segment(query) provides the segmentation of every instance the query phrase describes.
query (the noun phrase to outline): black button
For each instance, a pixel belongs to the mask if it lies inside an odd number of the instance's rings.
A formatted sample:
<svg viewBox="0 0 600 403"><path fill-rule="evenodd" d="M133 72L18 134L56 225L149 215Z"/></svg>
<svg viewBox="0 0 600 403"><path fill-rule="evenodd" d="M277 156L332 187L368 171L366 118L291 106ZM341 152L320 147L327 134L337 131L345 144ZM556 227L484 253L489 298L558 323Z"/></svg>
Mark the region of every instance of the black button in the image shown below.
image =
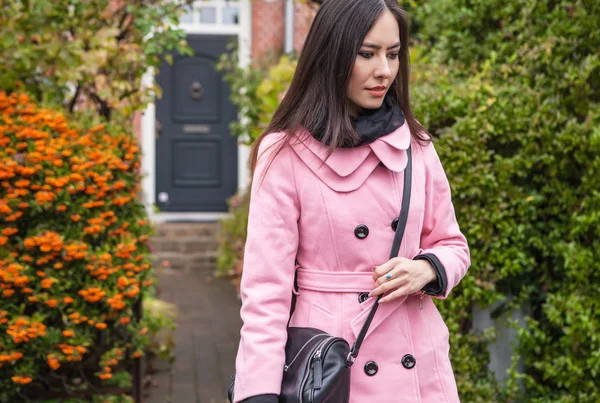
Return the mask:
<svg viewBox="0 0 600 403"><path fill-rule="evenodd" d="M407 369L412 369L416 364L416 360L414 356L410 354L406 354L408 355L403 356L401 362L402 360L402 365Z"/></svg>
<svg viewBox="0 0 600 403"><path fill-rule="evenodd" d="M378 371L378 366L376 362L372 361L369 361L365 364L364 369L365 373L369 376L374 376Z"/></svg>
<svg viewBox="0 0 600 403"><path fill-rule="evenodd" d="M368 300L369 296L369 293L367 292L363 292L358 295L358 299L359 303L362 303Z"/></svg>
<svg viewBox="0 0 600 403"><path fill-rule="evenodd" d="M398 225L399 220L400 219L396 218L392 221L391 226L392 230L395 232L396 232Z"/></svg>
<svg viewBox="0 0 600 403"><path fill-rule="evenodd" d="M369 233L369 229L366 225L362 224L361 224L357 226L354 231L356 237L360 239L363 239L367 237Z"/></svg>

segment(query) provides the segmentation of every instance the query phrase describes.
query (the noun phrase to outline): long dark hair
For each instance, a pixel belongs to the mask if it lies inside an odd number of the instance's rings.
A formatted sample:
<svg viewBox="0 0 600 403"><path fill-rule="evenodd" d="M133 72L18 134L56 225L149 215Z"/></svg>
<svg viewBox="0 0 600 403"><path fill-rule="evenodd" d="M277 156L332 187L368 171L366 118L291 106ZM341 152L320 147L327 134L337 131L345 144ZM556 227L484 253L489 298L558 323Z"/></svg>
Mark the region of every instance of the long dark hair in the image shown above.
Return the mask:
<svg viewBox="0 0 600 403"><path fill-rule="evenodd" d="M325 0L317 13L309 31L290 86L267 128L254 142L250 154L250 167L253 173L256 166L259 146L267 134L277 132L286 133L277 144L278 149L272 155L272 159L289 142L296 131L302 127L312 134L318 133L322 135L321 141L328 146L330 155L335 148L355 142L358 138L353 126L347 102L348 85L356 57L366 36L383 12L388 9L398 21L401 46L399 53L399 71L387 95L400 105L412 135L418 141L424 144L429 141L424 128L414 117L410 108L409 97L409 60L408 37L410 19L407 13L398 5L397 0Z"/></svg>

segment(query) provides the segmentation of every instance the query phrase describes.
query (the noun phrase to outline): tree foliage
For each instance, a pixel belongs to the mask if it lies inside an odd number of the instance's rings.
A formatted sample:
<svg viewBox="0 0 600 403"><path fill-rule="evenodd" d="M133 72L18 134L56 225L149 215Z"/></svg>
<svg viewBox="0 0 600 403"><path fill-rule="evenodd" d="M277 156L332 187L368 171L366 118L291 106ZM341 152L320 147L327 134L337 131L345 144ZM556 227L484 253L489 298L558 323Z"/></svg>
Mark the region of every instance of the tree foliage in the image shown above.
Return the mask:
<svg viewBox="0 0 600 403"><path fill-rule="evenodd" d="M172 51L189 55L191 51L185 42L185 35L177 26L179 14L186 2L174 2L158 0L113 1L105 0L79 0L57 1L29 0L3 0L0 14L0 88L10 92L18 85L37 99L48 103L65 106L68 112L72 112L83 105L92 106L104 119L128 119L133 111L142 109L152 98L154 93L161 94L155 83L143 84L142 79L148 68L159 66L163 56Z"/></svg>

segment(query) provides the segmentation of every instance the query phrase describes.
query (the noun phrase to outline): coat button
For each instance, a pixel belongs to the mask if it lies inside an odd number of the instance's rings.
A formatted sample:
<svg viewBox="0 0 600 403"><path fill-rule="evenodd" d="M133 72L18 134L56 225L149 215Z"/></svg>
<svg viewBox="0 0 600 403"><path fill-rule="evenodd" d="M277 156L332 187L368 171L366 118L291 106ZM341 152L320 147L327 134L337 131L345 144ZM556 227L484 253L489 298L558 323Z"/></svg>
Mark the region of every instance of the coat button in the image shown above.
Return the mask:
<svg viewBox="0 0 600 403"><path fill-rule="evenodd" d="M363 239L367 237L369 233L369 229L366 225L362 224L361 224L357 226L354 231L356 237L360 239Z"/></svg>
<svg viewBox="0 0 600 403"><path fill-rule="evenodd" d="M396 232L398 225L399 220L400 219L396 218L392 221L391 226L392 230L395 232Z"/></svg>
<svg viewBox="0 0 600 403"><path fill-rule="evenodd" d="M403 356L401 361L403 366L407 369L412 369L416 364L416 360L414 356L410 354L405 354L407 355Z"/></svg>
<svg viewBox="0 0 600 403"><path fill-rule="evenodd" d="M374 376L378 371L378 366L376 362L372 361L369 361L365 364L364 369L365 373L369 376Z"/></svg>
<svg viewBox="0 0 600 403"><path fill-rule="evenodd" d="M369 293L367 292L363 292L358 295L358 299L359 303L362 303L368 300L369 296Z"/></svg>

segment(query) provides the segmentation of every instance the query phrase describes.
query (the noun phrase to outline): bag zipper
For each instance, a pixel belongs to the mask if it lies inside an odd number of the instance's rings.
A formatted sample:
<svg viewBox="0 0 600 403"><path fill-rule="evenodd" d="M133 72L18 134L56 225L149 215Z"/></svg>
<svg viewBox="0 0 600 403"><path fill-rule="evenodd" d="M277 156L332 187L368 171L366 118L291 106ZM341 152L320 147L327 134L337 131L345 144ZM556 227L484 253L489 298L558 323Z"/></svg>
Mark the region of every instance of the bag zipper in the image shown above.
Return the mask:
<svg viewBox="0 0 600 403"><path fill-rule="evenodd" d="M312 356L308 362L308 367L305 371L305 374L301 383L299 394L299 403L303 403L303 391L307 381L308 381L308 377L310 366L313 365L314 371L314 381L312 391L314 395L314 390L319 390L322 386L323 377L322 366L322 360L321 358L324 351L330 346L336 342L345 339L333 336L330 336L318 344Z"/></svg>
<svg viewBox="0 0 600 403"><path fill-rule="evenodd" d="M323 333L315 335L308 340L300 349L289 364L284 365L284 372L288 372L287 371L296 360L298 358L300 354L306 347L311 341L318 337L323 336L327 336L327 333Z"/></svg>

